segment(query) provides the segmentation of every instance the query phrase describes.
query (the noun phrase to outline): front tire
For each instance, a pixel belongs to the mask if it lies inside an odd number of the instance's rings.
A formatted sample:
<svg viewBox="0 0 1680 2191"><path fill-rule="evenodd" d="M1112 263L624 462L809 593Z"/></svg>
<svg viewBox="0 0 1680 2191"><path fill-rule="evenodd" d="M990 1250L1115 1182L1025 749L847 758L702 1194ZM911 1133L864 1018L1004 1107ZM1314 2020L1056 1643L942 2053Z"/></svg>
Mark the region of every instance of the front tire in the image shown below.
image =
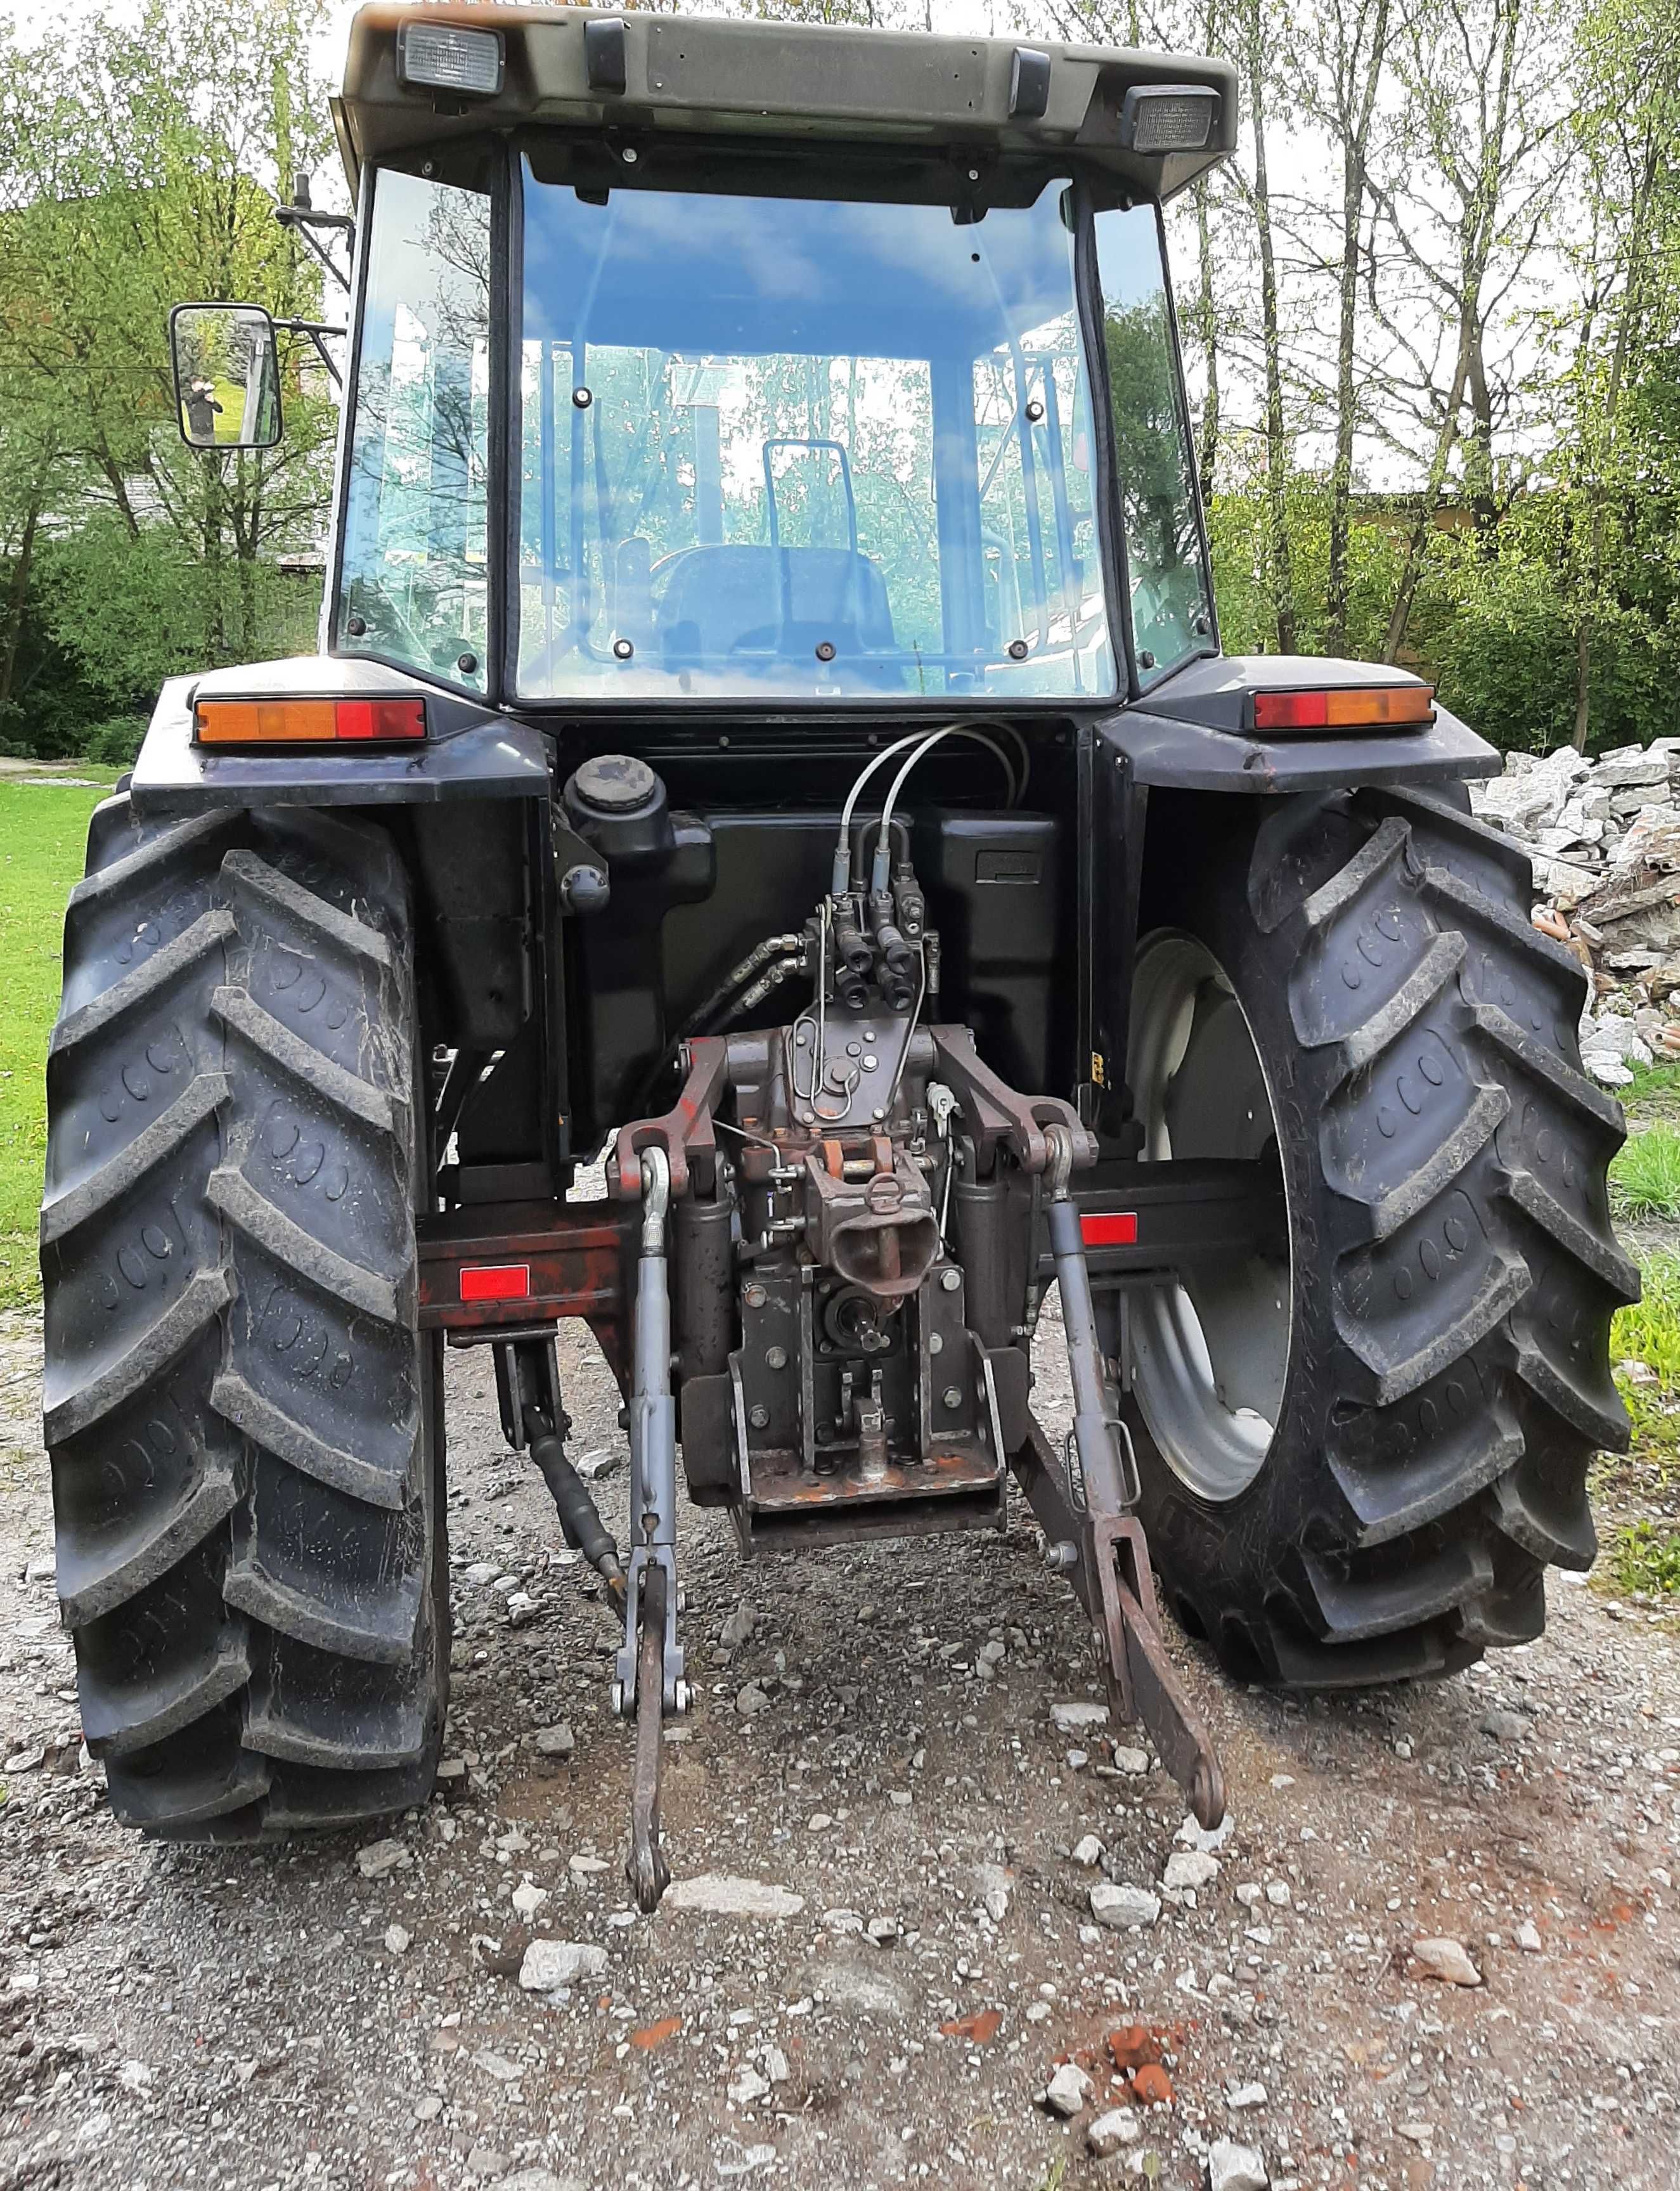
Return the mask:
<svg viewBox="0 0 1680 2191"><path fill-rule="evenodd" d="M1165 1590L1183 1623L1241 1676L1304 1687L1348 1686L1448 1671L1543 1629L1545 1566L1588 1567L1597 1546L1585 1486L1594 1450L1626 1448L1626 1423L1609 1369L1610 1316L1639 1286L1609 1227L1606 1168L1624 1133L1620 1113L1580 1072L1576 1029L1585 986L1577 962L1530 925L1529 861L1441 795L1386 788L1273 800L1152 800L1138 996L1162 973L1165 950L1198 950L1211 971L1185 1059L1216 1060L1204 1097L1172 1105L1173 1053L1147 1010L1135 1024L1128 1078L1143 1112L1182 1118L1191 1144L1144 1154L1259 1157L1267 1134L1233 1145L1258 1080L1288 1207L1288 1268L1256 1262L1255 1315L1244 1317L1238 1276L1221 1273L1207 1325L1208 1387L1242 1420L1227 1455L1186 1465L1192 1380L1164 1375L1161 1342L1187 1326L1176 1288L1135 1306L1129 1324L1144 1340L1125 1404L1143 1478L1143 1516ZM1248 1029L1255 1078L1244 1079L1233 1015Z"/></svg>
<svg viewBox="0 0 1680 2191"><path fill-rule="evenodd" d="M141 822L121 795L98 809L65 925L64 996L48 1060L48 1147L42 1231L46 1338L45 1432L52 1465L61 1608L74 1636L84 1733L122 1822L172 1838L222 1839L358 1824L424 1800L441 1743L448 1653L440 1352L418 1329L415 1218L424 1189L425 1120L419 1105L410 899L403 870L382 829L303 811Z"/></svg>

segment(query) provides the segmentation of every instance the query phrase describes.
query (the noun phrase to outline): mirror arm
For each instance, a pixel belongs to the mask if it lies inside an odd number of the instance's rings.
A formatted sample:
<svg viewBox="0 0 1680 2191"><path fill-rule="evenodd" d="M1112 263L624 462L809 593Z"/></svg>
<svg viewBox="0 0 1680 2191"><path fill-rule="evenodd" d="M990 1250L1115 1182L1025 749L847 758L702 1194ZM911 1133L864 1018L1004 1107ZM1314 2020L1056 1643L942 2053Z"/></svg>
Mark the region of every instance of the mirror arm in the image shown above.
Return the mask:
<svg viewBox="0 0 1680 2191"><path fill-rule="evenodd" d="M352 256L355 249L355 223L352 216L283 205L275 208L275 218L283 226L296 232L329 275L349 293L351 276L339 265L311 230L318 226L345 234Z"/></svg>
<svg viewBox="0 0 1680 2191"><path fill-rule="evenodd" d="M278 329L307 335L336 388L342 389L342 376L339 367L327 348L323 338L327 336L342 337L347 333L346 327L295 319L276 318L272 323Z"/></svg>

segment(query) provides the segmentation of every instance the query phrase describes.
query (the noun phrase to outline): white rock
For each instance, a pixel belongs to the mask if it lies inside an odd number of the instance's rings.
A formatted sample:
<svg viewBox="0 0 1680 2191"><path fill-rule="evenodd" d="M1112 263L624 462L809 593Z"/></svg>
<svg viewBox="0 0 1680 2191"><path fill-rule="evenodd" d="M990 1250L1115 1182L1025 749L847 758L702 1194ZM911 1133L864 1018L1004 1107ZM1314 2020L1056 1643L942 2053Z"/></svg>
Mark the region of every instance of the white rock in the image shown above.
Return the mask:
<svg viewBox="0 0 1680 2191"><path fill-rule="evenodd" d="M588 1877L605 1872L611 1869L608 1860L589 1854L578 1853L568 1858L568 1869L577 1877Z"/></svg>
<svg viewBox="0 0 1680 2191"><path fill-rule="evenodd" d="M1044 2104L1053 2112L1065 2118L1071 2118L1081 2111L1094 2091L1092 2080L1088 2074L1075 2063L1069 2062L1058 2066L1044 2092Z"/></svg>
<svg viewBox="0 0 1680 2191"><path fill-rule="evenodd" d="M578 1474L588 1482L598 1482L614 1472L620 1464L620 1454L611 1448L597 1448L584 1454L574 1464Z"/></svg>
<svg viewBox="0 0 1680 2191"><path fill-rule="evenodd" d="M563 1758L572 1756L575 1749L575 1735L569 1723L561 1722L540 1729L535 1738L535 1745L540 1755Z"/></svg>
<svg viewBox="0 0 1680 2191"><path fill-rule="evenodd" d="M1515 1936L1516 1944L1522 1952L1539 1955L1543 1949L1542 1938L1538 1928L1532 1920L1525 1920L1516 1929Z"/></svg>
<svg viewBox="0 0 1680 2191"><path fill-rule="evenodd" d="M1227 1809L1217 1827L1204 1829L1192 1813L1187 1813L1176 1831L1175 1840L1179 1846L1207 1853L1219 1850L1228 1841L1234 1830L1234 1813ZM1273 1786L1280 1778L1285 1785L1294 1784L1288 1776L1274 1776Z"/></svg>
<svg viewBox="0 0 1680 2191"><path fill-rule="evenodd" d="M1077 1699L1052 1701L1050 1708L1052 1722L1057 1731L1064 1734L1075 1734L1092 1730L1105 1724L1108 1716L1107 1706L1096 1702Z"/></svg>
<svg viewBox="0 0 1680 2191"><path fill-rule="evenodd" d="M785 2052L772 2043L763 2049L760 2060L764 2073L772 2086L789 2083L791 2074L790 2065Z"/></svg>
<svg viewBox="0 0 1680 2191"><path fill-rule="evenodd" d="M1091 1887L1090 1897L1091 1913L1099 1923L1114 1929L1130 1929L1153 1926L1160 1917L1161 1904L1159 1897L1152 1891L1133 1885L1104 1881Z"/></svg>
<svg viewBox="0 0 1680 2191"><path fill-rule="evenodd" d="M359 1872L364 1879L377 1880L398 1869L408 1867L412 1863L410 1852L401 1841L387 1838L368 1844L358 1851L356 1860Z"/></svg>
<svg viewBox="0 0 1680 2191"><path fill-rule="evenodd" d="M401 1955L406 1953L411 1944L412 1936L401 1925L394 1922L387 1927L384 1935L384 1944L388 1952L393 1955Z"/></svg>
<svg viewBox="0 0 1680 2191"><path fill-rule="evenodd" d="M522 1989L539 1993L551 1993L565 1989L583 1979L595 1979L604 1975L607 1967L607 1950L597 1944L542 1938L532 1941L526 1950L518 1978Z"/></svg>
<svg viewBox="0 0 1680 2191"><path fill-rule="evenodd" d="M757 1682L749 1682L737 1693L734 1710L742 1716L748 1717L759 1714L769 1708L771 1700L766 1692Z"/></svg>
<svg viewBox="0 0 1680 2191"><path fill-rule="evenodd" d="M756 1617L752 1609L743 1601L724 1621L719 1635L719 1646L726 1652L733 1652L751 1639L756 1626Z"/></svg>
<svg viewBox="0 0 1680 2191"><path fill-rule="evenodd" d="M1001 1924L1007 1914L1012 1886L1011 1875L1005 1867L995 1864L984 1864L976 1867L976 1880L986 1912L994 1924Z"/></svg>
<svg viewBox="0 0 1680 2191"><path fill-rule="evenodd" d="M442 2114L444 2104L442 2098L436 2094L428 2094L418 2103L413 2111L413 2118L417 2122L424 2123L435 2120Z"/></svg>
<svg viewBox="0 0 1680 2191"><path fill-rule="evenodd" d="M534 1916L550 1898L548 1890L527 1880L515 1887L510 1898L515 1911L527 1921Z"/></svg>
<svg viewBox="0 0 1680 2191"><path fill-rule="evenodd" d="M1226 2104L1235 2112L1267 2105L1267 2090L1262 2082L1254 2081L1228 2087L1226 2093Z"/></svg>
<svg viewBox="0 0 1680 2191"><path fill-rule="evenodd" d="M1583 1055L1582 1064L1591 1077L1601 1085L1609 1088L1619 1088L1632 1085L1633 1073L1613 1052L1594 1051Z"/></svg>
<svg viewBox="0 0 1680 2191"><path fill-rule="evenodd" d="M1273 1880L1267 1883L1265 1889L1266 1900L1273 1906L1279 1908L1289 1907L1291 1903L1291 1892L1288 1883L1282 1880Z"/></svg>
<svg viewBox="0 0 1680 2191"><path fill-rule="evenodd" d="M1409 1952L1423 1974L1463 1987L1477 1987L1482 1983L1481 1976L1461 1942L1449 1938L1431 1938L1415 1941Z"/></svg>
<svg viewBox="0 0 1680 2191"><path fill-rule="evenodd" d="M1603 756L1592 767L1594 789L1612 790L1667 783L1669 771L1667 755L1637 748L1625 754Z"/></svg>
<svg viewBox="0 0 1680 2191"><path fill-rule="evenodd" d="M1223 2138L1214 2141L1208 2149L1208 2168L1210 2191L1267 2191L1269 2180L1261 2151Z"/></svg>
<svg viewBox="0 0 1680 2191"><path fill-rule="evenodd" d="M527 1625L539 1617L544 1608L542 1601L522 1591L515 1591L509 1595L505 1604L510 1624L516 1628Z"/></svg>
<svg viewBox="0 0 1680 2191"><path fill-rule="evenodd" d="M1095 1834L1086 1834L1075 1844L1071 1852L1073 1861L1083 1868L1095 1868L1101 1861L1103 1852L1103 1844Z"/></svg>
<svg viewBox="0 0 1680 2191"><path fill-rule="evenodd" d="M772 2089L770 2080L749 2063L737 2070L727 2088L729 2098L737 2106L751 2106L769 2095Z"/></svg>
<svg viewBox="0 0 1680 2191"><path fill-rule="evenodd" d="M1235 1900L1245 1909L1252 1909L1257 1906L1263 1898L1263 1890L1258 1883L1246 1882L1238 1885L1234 1891Z"/></svg>
<svg viewBox="0 0 1680 2191"><path fill-rule="evenodd" d="M1495 1708L1483 1714L1478 1722L1479 1730L1501 1741L1516 1741L1526 1739L1534 1733L1533 1723L1524 1714L1509 1710Z"/></svg>
<svg viewBox="0 0 1680 2191"><path fill-rule="evenodd" d="M1108 2110L1093 2120L1087 2128L1086 2139L1090 2149L1096 2158L1110 2158L1124 2146L1136 2143L1142 2136L1142 2126L1135 2112L1127 2107Z"/></svg>
<svg viewBox="0 0 1680 2191"><path fill-rule="evenodd" d="M804 1897L779 1886L754 1879L714 1874L703 1874L675 1881L663 1897L663 1908L753 1918L783 1919L797 1915L805 1907Z"/></svg>
<svg viewBox="0 0 1680 2191"><path fill-rule="evenodd" d="M1147 1752L1131 1746L1116 1745L1113 1753L1114 1768L1121 1773L1134 1776L1145 1774L1151 1770L1150 1761Z"/></svg>
<svg viewBox="0 0 1680 2191"><path fill-rule="evenodd" d="M469 1565L464 1571L464 1579L474 1587L484 1587L495 1581L502 1572L499 1566L493 1562L476 1562Z"/></svg>
<svg viewBox="0 0 1680 2191"><path fill-rule="evenodd" d="M1221 1868L1217 1858L1204 1852L1193 1850L1175 1851L1168 1858L1163 1875L1163 1885L1170 1892L1196 1891L1210 1885L1217 1878Z"/></svg>
<svg viewBox="0 0 1680 2191"><path fill-rule="evenodd" d="M26 1563L24 1578L26 1584L50 1583L55 1579L56 1568L54 1553L49 1552L31 1556Z"/></svg>

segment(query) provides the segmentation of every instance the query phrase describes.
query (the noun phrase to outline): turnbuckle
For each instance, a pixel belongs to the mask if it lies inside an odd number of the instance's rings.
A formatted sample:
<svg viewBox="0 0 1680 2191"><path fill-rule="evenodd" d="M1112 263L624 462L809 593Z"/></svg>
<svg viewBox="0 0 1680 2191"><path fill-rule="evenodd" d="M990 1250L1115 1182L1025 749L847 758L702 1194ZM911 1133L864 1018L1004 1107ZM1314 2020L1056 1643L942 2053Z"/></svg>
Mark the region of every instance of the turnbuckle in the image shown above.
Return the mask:
<svg viewBox="0 0 1680 2191"><path fill-rule="evenodd" d="M627 1875L643 1911L655 1909L670 1878L660 1845L659 1810L663 1716L686 1710L688 1699L682 1651L675 1639L675 1406L670 1386L671 1319L666 1231L671 1193L671 1169L666 1150L657 1146L640 1152L642 1208L633 1350L633 1382L629 1415L630 1471L630 1546L625 1601L625 1636L618 1659L614 1699L622 1715L636 1719L636 1744Z"/></svg>

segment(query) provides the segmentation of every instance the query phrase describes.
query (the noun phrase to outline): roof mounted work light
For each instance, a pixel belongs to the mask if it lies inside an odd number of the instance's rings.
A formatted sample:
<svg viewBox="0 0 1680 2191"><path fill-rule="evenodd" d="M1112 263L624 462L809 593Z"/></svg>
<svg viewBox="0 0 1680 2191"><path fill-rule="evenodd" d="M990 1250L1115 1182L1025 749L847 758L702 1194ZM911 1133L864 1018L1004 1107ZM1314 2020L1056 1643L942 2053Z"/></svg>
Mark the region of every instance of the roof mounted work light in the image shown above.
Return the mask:
<svg viewBox="0 0 1680 2191"><path fill-rule="evenodd" d="M464 29L443 24L410 20L398 27L396 48L398 74L404 85L460 94L493 95L502 88L504 69L503 38L499 32Z"/></svg>
<svg viewBox="0 0 1680 2191"><path fill-rule="evenodd" d="M1119 119L1119 142L1123 149L1145 154L1206 150L1211 141L1218 113L1218 94L1210 88L1184 85L1132 87L1125 95Z"/></svg>

